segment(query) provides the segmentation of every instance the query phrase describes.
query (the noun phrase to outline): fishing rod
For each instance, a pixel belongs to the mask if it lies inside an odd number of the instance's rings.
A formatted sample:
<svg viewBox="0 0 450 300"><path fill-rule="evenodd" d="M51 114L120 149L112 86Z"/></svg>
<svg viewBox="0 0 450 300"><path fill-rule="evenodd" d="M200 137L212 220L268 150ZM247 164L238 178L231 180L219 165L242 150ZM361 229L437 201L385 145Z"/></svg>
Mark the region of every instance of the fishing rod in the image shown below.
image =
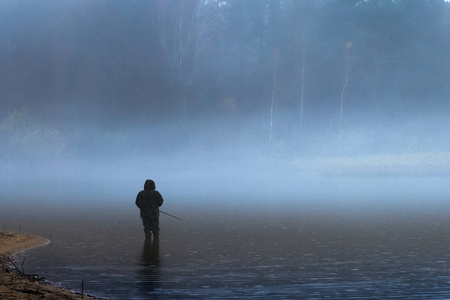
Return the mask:
<svg viewBox="0 0 450 300"><path fill-rule="evenodd" d="M159 210L159 212L174 218L187 224L188 224L188 222L181 219L175 216L165 212L161 210Z"/></svg>

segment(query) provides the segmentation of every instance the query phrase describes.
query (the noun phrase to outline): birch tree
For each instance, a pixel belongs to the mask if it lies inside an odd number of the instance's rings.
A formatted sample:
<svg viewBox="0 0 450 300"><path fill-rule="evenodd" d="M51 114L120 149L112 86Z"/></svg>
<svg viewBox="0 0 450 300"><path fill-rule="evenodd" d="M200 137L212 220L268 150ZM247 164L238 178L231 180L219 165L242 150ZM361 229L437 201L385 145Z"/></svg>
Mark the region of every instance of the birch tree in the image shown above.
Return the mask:
<svg viewBox="0 0 450 300"><path fill-rule="evenodd" d="M279 56L279 52L278 48L275 48L272 57L272 89L271 94L270 111L269 132L269 148L272 148L273 142L274 120L274 114L275 102L277 95L277 90L278 86L277 81L278 80L277 76L277 72Z"/></svg>
<svg viewBox="0 0 450 300"><path fill-rule="evenodd" d="M299 127L302 131L304 116L304 110L306 98L307 80L307 73L309 66L308 57L308 52L311 45L311 40L310 36L314 26L315 19L317 16L317 5L316 1L306 0L300 0L298 1L292 1L291 5L292 5L293 20L294 24L293 25L296 30L294 33L297 40L297 50L299 54L298 68L299 76L298 82L299 84Z"/></svg>
<svg viewBox="0 0 450 300"><path fill-rule="evenodd" d="M340 99L339 122L339 135L342 131L342 127L344 111L345 102L347 94L347 90L349 85L350 79L355 75L353 71L355 64L355 57L353 51L353 43L350 41L345 44L343 52L344 65L343 66L344 71L343 74L343 80L341 89L340 94Z"/></svg>
<svg viewBox="0 0 450 300"><path fill-rule="evenodd" d="M207 0L194 0L190 1L178 0L166 1L168 0L159 0L157 6L157 25L160 43L167 63L173 88L176 93L176 97L183 119L183 123L190 136L189 121L189 102L190 90L198 74L201 63L201 59L208 47L215 34L214 25L218 11L217 9L219 4L215 1Z"/></svg>

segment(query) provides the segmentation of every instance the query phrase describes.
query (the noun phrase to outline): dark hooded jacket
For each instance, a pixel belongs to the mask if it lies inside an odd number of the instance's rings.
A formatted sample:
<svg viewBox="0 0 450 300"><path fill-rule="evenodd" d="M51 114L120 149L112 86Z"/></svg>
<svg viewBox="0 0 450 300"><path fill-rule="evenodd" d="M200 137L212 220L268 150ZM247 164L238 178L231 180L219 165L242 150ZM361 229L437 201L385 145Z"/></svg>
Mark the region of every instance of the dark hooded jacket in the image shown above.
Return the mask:
<svg viewBox="0 0 450 300"><path fill-rule="evenodd" d="M136 198L136 205L140 210L140 214L141 218L146 218L155 219L159 218L159 208L163 203L163 199L160 193L155 190L155 184L153 180L146 180L144 186L144 190L139 192Z"/></svg>

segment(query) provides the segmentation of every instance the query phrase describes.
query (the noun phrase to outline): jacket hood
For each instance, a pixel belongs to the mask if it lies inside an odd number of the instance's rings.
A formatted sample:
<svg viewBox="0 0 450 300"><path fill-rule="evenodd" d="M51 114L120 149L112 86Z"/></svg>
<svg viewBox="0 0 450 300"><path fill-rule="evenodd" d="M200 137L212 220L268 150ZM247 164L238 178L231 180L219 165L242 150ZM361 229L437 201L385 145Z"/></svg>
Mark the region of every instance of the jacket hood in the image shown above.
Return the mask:
<svg viewBox="0 0 450 300"><path fill-rule="evenodd" d="M144 190L155 190L155 184L153 180L148 179L148 181L147 179L144 185Z"/></svg>

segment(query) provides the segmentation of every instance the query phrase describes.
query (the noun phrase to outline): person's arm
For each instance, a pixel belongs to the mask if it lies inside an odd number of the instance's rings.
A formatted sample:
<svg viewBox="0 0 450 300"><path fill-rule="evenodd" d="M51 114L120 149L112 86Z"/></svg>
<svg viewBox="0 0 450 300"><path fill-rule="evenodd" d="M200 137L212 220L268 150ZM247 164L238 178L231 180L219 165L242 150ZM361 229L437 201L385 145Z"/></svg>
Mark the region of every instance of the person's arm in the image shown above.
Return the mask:
<svg viewBox="0 0 450 300"><path fill-rule="evenodd" d="M141 197L141 193L137 193L139 194L137 195L135 203L138 208L141 209L142 204Z"/></svg>
<svg viewBox="0 0 450 300"><path fill-rule="evenodd" d="M163 199L160 193L158 192L157 191L158 199L158 206L162 206L164 200Z"/></svg>

